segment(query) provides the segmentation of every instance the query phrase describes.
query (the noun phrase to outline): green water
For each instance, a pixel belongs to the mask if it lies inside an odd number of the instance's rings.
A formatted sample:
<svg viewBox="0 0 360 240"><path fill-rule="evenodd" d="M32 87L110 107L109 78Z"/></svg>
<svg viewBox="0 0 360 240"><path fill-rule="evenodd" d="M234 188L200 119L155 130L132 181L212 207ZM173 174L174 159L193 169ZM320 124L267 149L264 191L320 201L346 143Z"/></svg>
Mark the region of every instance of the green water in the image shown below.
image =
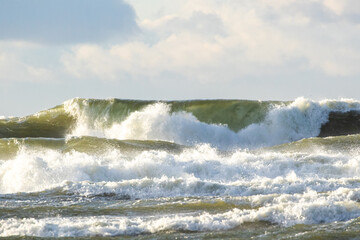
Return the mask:
<svg viewBox="0 0 360 240"><path fill-rule="evenodd" d="M344 101L326 100L318 102L301 98L292 102L233 100L151 101L111 99L85 99L75 98L50 109L26 117L0 119L0 238L5 239L280 239L360 239L360 134L347 135L349 129L342 128L334 130L337 126L357 125L356 117L360 109L360 103L356 101ZM330 137L319 137L325 124L326 134L337 133Z"/></svg>

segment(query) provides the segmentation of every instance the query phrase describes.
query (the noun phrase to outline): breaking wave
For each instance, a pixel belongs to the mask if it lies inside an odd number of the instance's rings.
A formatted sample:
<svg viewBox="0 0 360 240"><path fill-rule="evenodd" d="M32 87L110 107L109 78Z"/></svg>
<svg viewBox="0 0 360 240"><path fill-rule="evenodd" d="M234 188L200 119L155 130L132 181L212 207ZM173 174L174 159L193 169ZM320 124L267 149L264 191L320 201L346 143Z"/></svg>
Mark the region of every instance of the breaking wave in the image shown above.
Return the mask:
<svg viewBox="0 0 360 240"><path fill-rule="evenodd" d="M315 238L325 231L330 236L333 232L341 236L358 236L360 213L360 102L351 99L315 101L303 98L290 102L231 100L166 101L101 100L75 98L51 109L21 118L0 117L0 237L83 237L134 236L149 234L149 238L162 238L183 237L182 233L195 233L194 239L216 236L222 240L231 229L236 237L240 234L244 239L257 236L259 230L265 239L293 238L303 234ZM201 235L209 232L209 236Z"/></svg>

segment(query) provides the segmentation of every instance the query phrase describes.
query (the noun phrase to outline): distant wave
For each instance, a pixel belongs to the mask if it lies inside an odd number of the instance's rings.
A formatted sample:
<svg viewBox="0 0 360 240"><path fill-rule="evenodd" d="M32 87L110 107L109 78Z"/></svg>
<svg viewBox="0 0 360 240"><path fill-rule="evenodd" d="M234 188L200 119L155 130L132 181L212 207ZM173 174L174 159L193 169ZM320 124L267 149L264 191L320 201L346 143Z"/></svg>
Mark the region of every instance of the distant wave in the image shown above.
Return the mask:
<svg viewBox="0 0 360 240"><path fill-rule="evenodd" d="M147 140L163 140L185 145L191 145L199 143L207 143L221 148L242 147L252 147L270 146L299 140L305 138L320 136L333 136L360 133L359 120L360 102L355 100L330 100L314 101L303 98L299 98L292 102L235 100L205 100L183 101L145 101L112 99L106 100L86 99L74 98L59 106L22 118L0 119L0 137L4 138L17 137L40 137L63 138L69 136L92 136L122 139Z"/></svg>

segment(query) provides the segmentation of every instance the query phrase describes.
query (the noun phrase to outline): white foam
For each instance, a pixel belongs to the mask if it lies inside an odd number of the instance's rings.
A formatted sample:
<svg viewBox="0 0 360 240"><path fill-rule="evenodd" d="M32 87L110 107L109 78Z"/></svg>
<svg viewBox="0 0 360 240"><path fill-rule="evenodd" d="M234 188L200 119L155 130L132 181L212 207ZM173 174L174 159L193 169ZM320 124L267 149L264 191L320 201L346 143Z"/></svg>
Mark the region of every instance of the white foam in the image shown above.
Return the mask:
<svg viewBox="0 0 360 240"><path fill-rule="evenodd" d="M0 116L0 120L10 120L16 118L15 116Z"/></svg>
<svg viewBox="0 0 360 240"><path fill-rule="evenodd" d="M276 152L264 149L252 150L245 150L244 147L257 147L265 145L272 145L318 134L320 124L327 120L330 109L345 111L360 108L357 101L349 100L316 102L301 98L291 104L274 106L262 123L252 125L236 133L230 130L226 126L202 123L189 113L183 112L171 113L169 105L162 103L153 104L139 111L131 113L128 118L109 127L104 127L105 118L93 123L88 118L88 113L82 109L74 107L74 103L69 102L68 107L80 119L73 135L92 135L123 139L127 138L148 140L153 139L172 141L193 146L178 153L167 152L160 150L149 150L130 154L113 149L98 155L94 155L73 151L65 153L47 149L31 149L24 146L13 159L0 161L0 194L41 191L56 188L77 196L88 196L109 193L128 196L132 199L141 199L182 197L212 197L226 198L237 206L237 201L246 203L252 209L243 209L235 208L230 211L221 211L209 213L201 211L183 213L158 213L151 215L71 217L60 216L52 218L12 218L0 220L0 237L14 236L65 237L133 235L166 231L210 231L231 229L247 222L266 221L284 226L292 226L296 224L314 224L346 221L360 217L360 158L357 150L339 152L331 150L313 148L311 152ZM230 146L235 147L231 151L223 152L218 150Z"/></svg>
<svg viewBox="0 0 360 240"><path fill-rule="evenodd" d="M202 123L195 118L192 114L184 112L170 113L170 106L164 103L157 103L147 107L141 111L137 111L131 114L126 120L119 124L115 124L109 129L105 130L105 135L110 138L131 139L149 140L150 139L171 141L183 144L190 144L208 142L211 138L224 140L224 145L234 144L237 135L224 126L219 125Z"/></svg>
<svg viewBox="0 0 360 240"><path fill-rule="evenodd" d="M252 124L236 133L232 131L224 125L212 124L208 124L201 122L190 113L186 112L179 112L171 113L169 104L162 103L157 103L150 105L139 111L132 112L124 121L120 122L114 123L109 127L105 127L106 115L92 123L89 119L90 113L82 110L73 102L68 102L65 106L68 112L76 116L79 123L71 135L78 136L88 135L93 136L122 139L155 140L163 140L188 145L207 143L219 148L226 149L237 147L248 148L253 148L265 146L270 146L317 136L320 132L320 126L327 121L330 110L345 111L360 109L360 102L349 99L343 99L339 101L331 100L325 100L318 102L303 98L299 98L289 105L282 104L276 105L271 109L262 123Z"/></svg>
<svg viewBox="0 0 360 240"><path fill-rule="evenodd" d="M148 233L155 233L165 231L210 231L225 230L237 227L245 222L267 221L285 226L291 226L297 224L311 224L328 223L338 221L346 221L356 218L360 216L360 209L357 203L348 199L349 194L343 194L339 197L335 198L331 195L323 195L321 196L317 193L310 191L303 194L290 195L286 195L267 200L266 204L258 208L241 210L237 208L223 213L211 214L204 211L195 213L169 214L161 214L149 216L105 216L81 217L64 217L37 219L29 218L21 219L13 218L0 220L0 236L4 237L17 235L28 236L52 237L106 236L133 235Z"/></svg>
<svg viewBox="0 0 360 240"><path fill-rule="evenodd" d="M293 153L263 152L258 151L254 152L239 150L231 154L224 155L208 145L201 145L176 154L158 150L144 151L134 155L127 155L116 150L110 150L102 155L89 155L85 153L74 152L63 153L51 150L36 150L23 149L14 159L0 162L0 193L8 193L40 191L58 186L65 188L70 191L86 195L102 192L115 192L141 198L175 196L194 196L219 195L242 196L258 194L285 193L302 193L308 188L318 191L331 191L340 187L354 188L359 186L360 161L356 153L342 154L321 151L306 155Z"/></svg>
<svg viewBox="0 0 360 240"><path fill-rule="evenodd" d="M103 130L104 129L103 125L108 119L106 114L101 116L103 118L98 118L92 119L92 117L100 114L95 111L98 109L94 109L89 106L89 102L85 100L82 101L82 105L79 104L80 98L74 98L63 103L65 111L69 114L77 119L76 127L73 130L70 136L91 136L104 137Z"/></svg>
<svg viewBox="0 0 360 240"><path fill-rule="evenodd" d="M0 236L24 235L46 237L64 237L132 235L176 230L195 231L210 231L231 229L246 222L265 221L283 225L331 223L337 221L345 221L360 217L360 207L358 203L360 196L360 159L356 152L336 153L319 150L308 154L241 150L223 155L209 145L200 145L177 154L157 150L145 151L130 155L114 150L98 156L73 151L66 154L51 150L34 150L23 148L14 159L0 162L0 194L39 191L55 188L80 196L87 196L111 193L129 196L133 199L142 199L196 196L224 197L235 204L244 202L253 209L234 209L226 212L210 213L201 211L185 213L158 213L154 215L130 216L57 217L40 219L26 218L22 219L14 218L0 220Z"/></svg>

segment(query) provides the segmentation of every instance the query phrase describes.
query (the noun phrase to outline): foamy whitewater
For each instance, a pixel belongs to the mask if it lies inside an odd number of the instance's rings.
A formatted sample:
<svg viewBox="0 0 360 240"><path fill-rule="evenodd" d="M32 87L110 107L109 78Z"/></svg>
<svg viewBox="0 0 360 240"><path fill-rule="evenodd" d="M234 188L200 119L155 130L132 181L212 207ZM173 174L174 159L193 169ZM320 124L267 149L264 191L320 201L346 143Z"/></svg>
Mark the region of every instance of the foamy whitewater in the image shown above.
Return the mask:
<svg viewBox="0 0 360 240"><path fill-rule="evenodd" d="M232 100L206 100L161 102L112 99L107 100L85 99L75 98L51 109L21 118L0 118L0 237L80 237L93 238L112 237L142 239L184 239L228 238L245 239L253 238L270 239L360 239L360 136L356 131L354 116L360 116L360 102L352 99L314 101L300 97L293 102Z"/></svg>

